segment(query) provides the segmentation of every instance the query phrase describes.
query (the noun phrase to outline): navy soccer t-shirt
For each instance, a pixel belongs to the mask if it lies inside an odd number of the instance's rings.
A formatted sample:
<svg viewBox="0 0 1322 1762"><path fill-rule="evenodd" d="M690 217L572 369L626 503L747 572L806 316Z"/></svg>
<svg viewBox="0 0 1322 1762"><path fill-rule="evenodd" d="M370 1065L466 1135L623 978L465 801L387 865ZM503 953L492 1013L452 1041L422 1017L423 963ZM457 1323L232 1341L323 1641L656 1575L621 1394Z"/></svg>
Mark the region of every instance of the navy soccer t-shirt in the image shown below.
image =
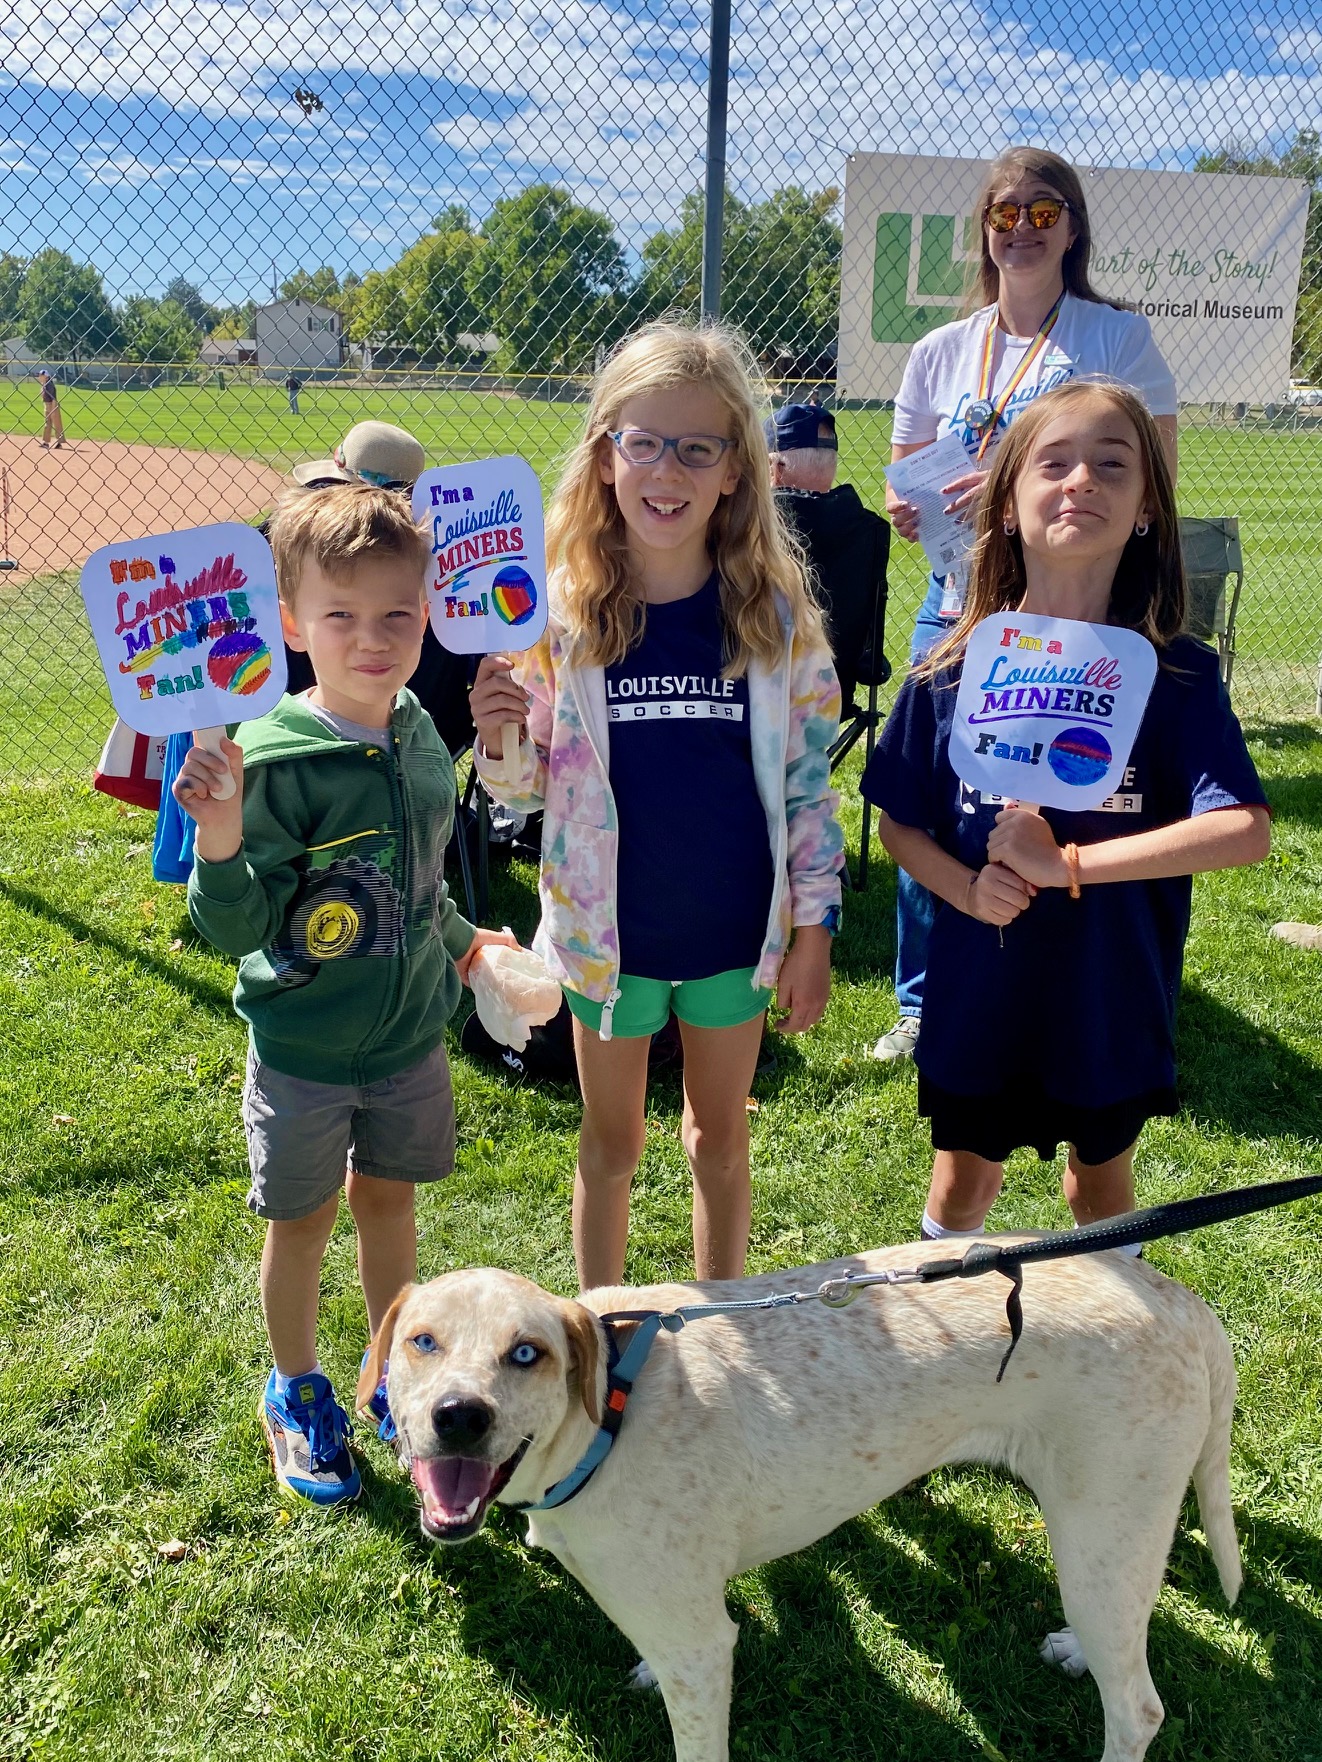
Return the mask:
<svg viewBox="0 0 1322 1762"><path fill-rule="evenodd" d="M1175 1011L1191 907L1192 881L1187 877L1086 885L1077 901L1063 888L1043 889L1003 933L941 901L929 947L918 1063L929 1080L957 1095L976 1096L1038 1084L1053 1099L1077 1106L1102 1107L1173 1085ZM1165 649L1122 785L1101 809L1080 813L1042 809L1058 843L1088 844L1157 828L1218 808L1266 801L1221 680L1213 650L1181 637ZM906 680L862 781L862 794L897 822L931 832L942 849L976 870L987 861L987 840L1004 800L969 789L955 776L947 754L960 673L957 667L926 681Z"/></svg>
<svg viewBox="0 0 1322 1762"><path fill-rule="evenodd" d="M704 978L758 963L774 888L768 820L757 791L752 761L747 681L721 678L725 659L718 577L714 574L697 593L679 601L647 605L643 637L622 662L606 667L610 774L619 823L617 904L622 972L669 981Z"/></svg>

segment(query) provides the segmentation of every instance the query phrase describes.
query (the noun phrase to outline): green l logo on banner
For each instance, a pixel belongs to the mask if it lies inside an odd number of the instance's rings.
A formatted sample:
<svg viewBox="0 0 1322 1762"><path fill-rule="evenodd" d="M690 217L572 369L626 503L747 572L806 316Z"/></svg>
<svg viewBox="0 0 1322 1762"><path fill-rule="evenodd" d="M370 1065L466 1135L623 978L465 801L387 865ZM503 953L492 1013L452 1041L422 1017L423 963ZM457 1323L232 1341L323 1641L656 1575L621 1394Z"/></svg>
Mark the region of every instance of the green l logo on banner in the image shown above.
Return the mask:
<svg viewBox="0 0 1322 1762"><path fill-rule="evenodd" d="M914 215L902 212L881 213L877 218L871 330L874 342L909 345L957 316L965 285L965 270L955 253L956 216L945 214ZM915 293L922 303L910 305L909 274L915 224L918 229L918 257ZM973 224L970 217L965 223L966 245Z"/></svg>

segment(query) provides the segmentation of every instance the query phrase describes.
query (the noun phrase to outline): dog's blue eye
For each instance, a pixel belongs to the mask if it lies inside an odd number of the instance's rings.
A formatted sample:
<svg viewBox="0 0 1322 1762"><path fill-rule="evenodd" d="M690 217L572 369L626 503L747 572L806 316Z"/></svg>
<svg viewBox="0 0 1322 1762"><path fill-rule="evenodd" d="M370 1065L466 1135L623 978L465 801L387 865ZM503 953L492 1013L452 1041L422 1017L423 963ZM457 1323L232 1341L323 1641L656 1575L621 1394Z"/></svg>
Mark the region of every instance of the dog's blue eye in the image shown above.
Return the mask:
<svg viewBox="0 0 1322 1762"><path fill-rule="evenodd" d="M528 1367L537 1362L542 1355L541 1350L530 1342L525 1341L516 1345L509 1354L510 1361L521 1367Z"/></svg>
<svg viewBox="0 0 1322 1762"><path fill-rule="evenodd" d="M436 1340L431 1334L424 1332L411 1337L410 1344L421 1353L428 1354L434 1353L439 1349Z"/></svg>

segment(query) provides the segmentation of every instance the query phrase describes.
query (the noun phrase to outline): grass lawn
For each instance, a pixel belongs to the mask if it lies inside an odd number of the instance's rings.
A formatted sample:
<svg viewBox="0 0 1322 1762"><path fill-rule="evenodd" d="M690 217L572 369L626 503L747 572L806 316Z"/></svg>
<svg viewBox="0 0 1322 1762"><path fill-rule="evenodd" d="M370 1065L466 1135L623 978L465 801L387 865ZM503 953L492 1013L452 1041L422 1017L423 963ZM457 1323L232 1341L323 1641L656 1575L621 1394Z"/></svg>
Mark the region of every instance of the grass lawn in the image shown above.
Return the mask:
<svg viewBox="0 0 1322 1762"><path fill-rule="evenodd" d="M396 387L367 389L310 383L301 394L302 415L292 417L282 388L265 382L237 383L231 374L226 386L178 386L138 392L63 390L60 400L70 436L215 450L255 457L282 470L301 459L324 455L353 422L371 417L395 422L415 432L436 464L516 450L527 456L549 490L583 415L583 407L494 394ZM1181 434L1181 511L1188 514L1240 516L1246 580L1240 617L1236 697L1242 715L1264 721L1295 719L1312 713L1322 635L1322 428L1292 432L1187 422ZM873 507L883 503L882 465L889 457L889 412L843 412L840 419L841 472ZM902 659L927 576L917 547L896 542L891 569L890 653ZM31 384L0 381L0 432L35 433L36 396ZM13 589L0 585L0 609L8 603Z"/></svg>
<svg viewBox="0 0 1322 1762"><path fill-rule="evenodd" d="M148 879L152 818L96 796L53 766L3 792L0 825L0 975L7 1027L0 1067L0 1465L0 1758L132 1762L280 1757L357 1762L664 1762L671 1752L660 1698L628 1692L629 1645L550 1558L523 1549L520 1519L499 1515L467 1549L440 1553L419 1536L411 1492L374 1438L365 1442L365 1497L341 1514L289 1508L276 1493L254 1412L267 1367L255 1289L262 1228L247 1214L239 1100L244 1039L229 1007L230 966L191 934L180 893ZM1096 1690L1047 1672L1035 1645L1061 1619L1046 1543L1032 1500L999 1473L941 1471L805 1552L736 1580L728 1599L743 1632L736 1659L735 1758L1052 1762L1101 1752ZM1152 1756L1217 1762L1322 1762L1317 1686L1322 1660L1322 1203L1156 1245L1151 1260L1204 1295L1228 1326L1242 1377L1231 1474L1248 1578L1237 1608L1225 1610L1190 1502L1151 1630L1152 1670L1169 1715ZM1282 726L1253 745L1277 813L1273 857L1257 870L1199 880L1181 1023L1184 1114L1148 1127L1139 1158L1140 1193L1150 1201L1315 1170L1322 1147L1322 960L1267 939L1275 919L1316 916L1322 875L1322 739ZM867 1063L862 1049L893 1021L893 872L883 858L847 911L829 1016L757 1083L753 1270L791 1265L914 1235L929 1166L911 1071ZM512 1089L453 1051L461 1147L456 1175L420 1196L422 1271L499 1263L571 1292L568 1212L578 1110L572 1092ZM689 1188L676 1132L679 1091L669 1080L653 1094L628 1267L638 1281L689 1274ZM350 1389L365 1338L350 1230L340 1225L323 1276L323 1360L343 1391ZM994 1221L1006 1227L1065 1223L1056 1171L1019 1154ZM530 870L499 871L491 919L530 932L535 909ZM1050 1006L1083 1037L1097 974L1066 975ZM10 687L0 713L5 738L54 714ZM71 727L99 731L105 709L74 693ZM846 781L851 849L859 831L855 770Z"/></svg>

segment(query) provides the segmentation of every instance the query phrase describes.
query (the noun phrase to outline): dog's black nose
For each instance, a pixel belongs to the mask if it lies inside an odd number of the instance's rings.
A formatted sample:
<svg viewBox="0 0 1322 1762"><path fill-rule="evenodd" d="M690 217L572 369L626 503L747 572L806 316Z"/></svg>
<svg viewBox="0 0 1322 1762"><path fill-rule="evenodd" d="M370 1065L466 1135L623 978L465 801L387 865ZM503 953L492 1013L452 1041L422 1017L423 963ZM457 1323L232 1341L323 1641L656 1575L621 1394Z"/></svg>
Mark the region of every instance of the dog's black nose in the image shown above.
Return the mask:
<svg viewBox="0 0 1322 1762"><path fill-rule="evenodd" d="M491 1409L484 1403L453 1398L440 1401L432 1411L432 1423L438 1440L449 1449L459 1451L475 1446L489 1431L494 1417Z"/></svg>

